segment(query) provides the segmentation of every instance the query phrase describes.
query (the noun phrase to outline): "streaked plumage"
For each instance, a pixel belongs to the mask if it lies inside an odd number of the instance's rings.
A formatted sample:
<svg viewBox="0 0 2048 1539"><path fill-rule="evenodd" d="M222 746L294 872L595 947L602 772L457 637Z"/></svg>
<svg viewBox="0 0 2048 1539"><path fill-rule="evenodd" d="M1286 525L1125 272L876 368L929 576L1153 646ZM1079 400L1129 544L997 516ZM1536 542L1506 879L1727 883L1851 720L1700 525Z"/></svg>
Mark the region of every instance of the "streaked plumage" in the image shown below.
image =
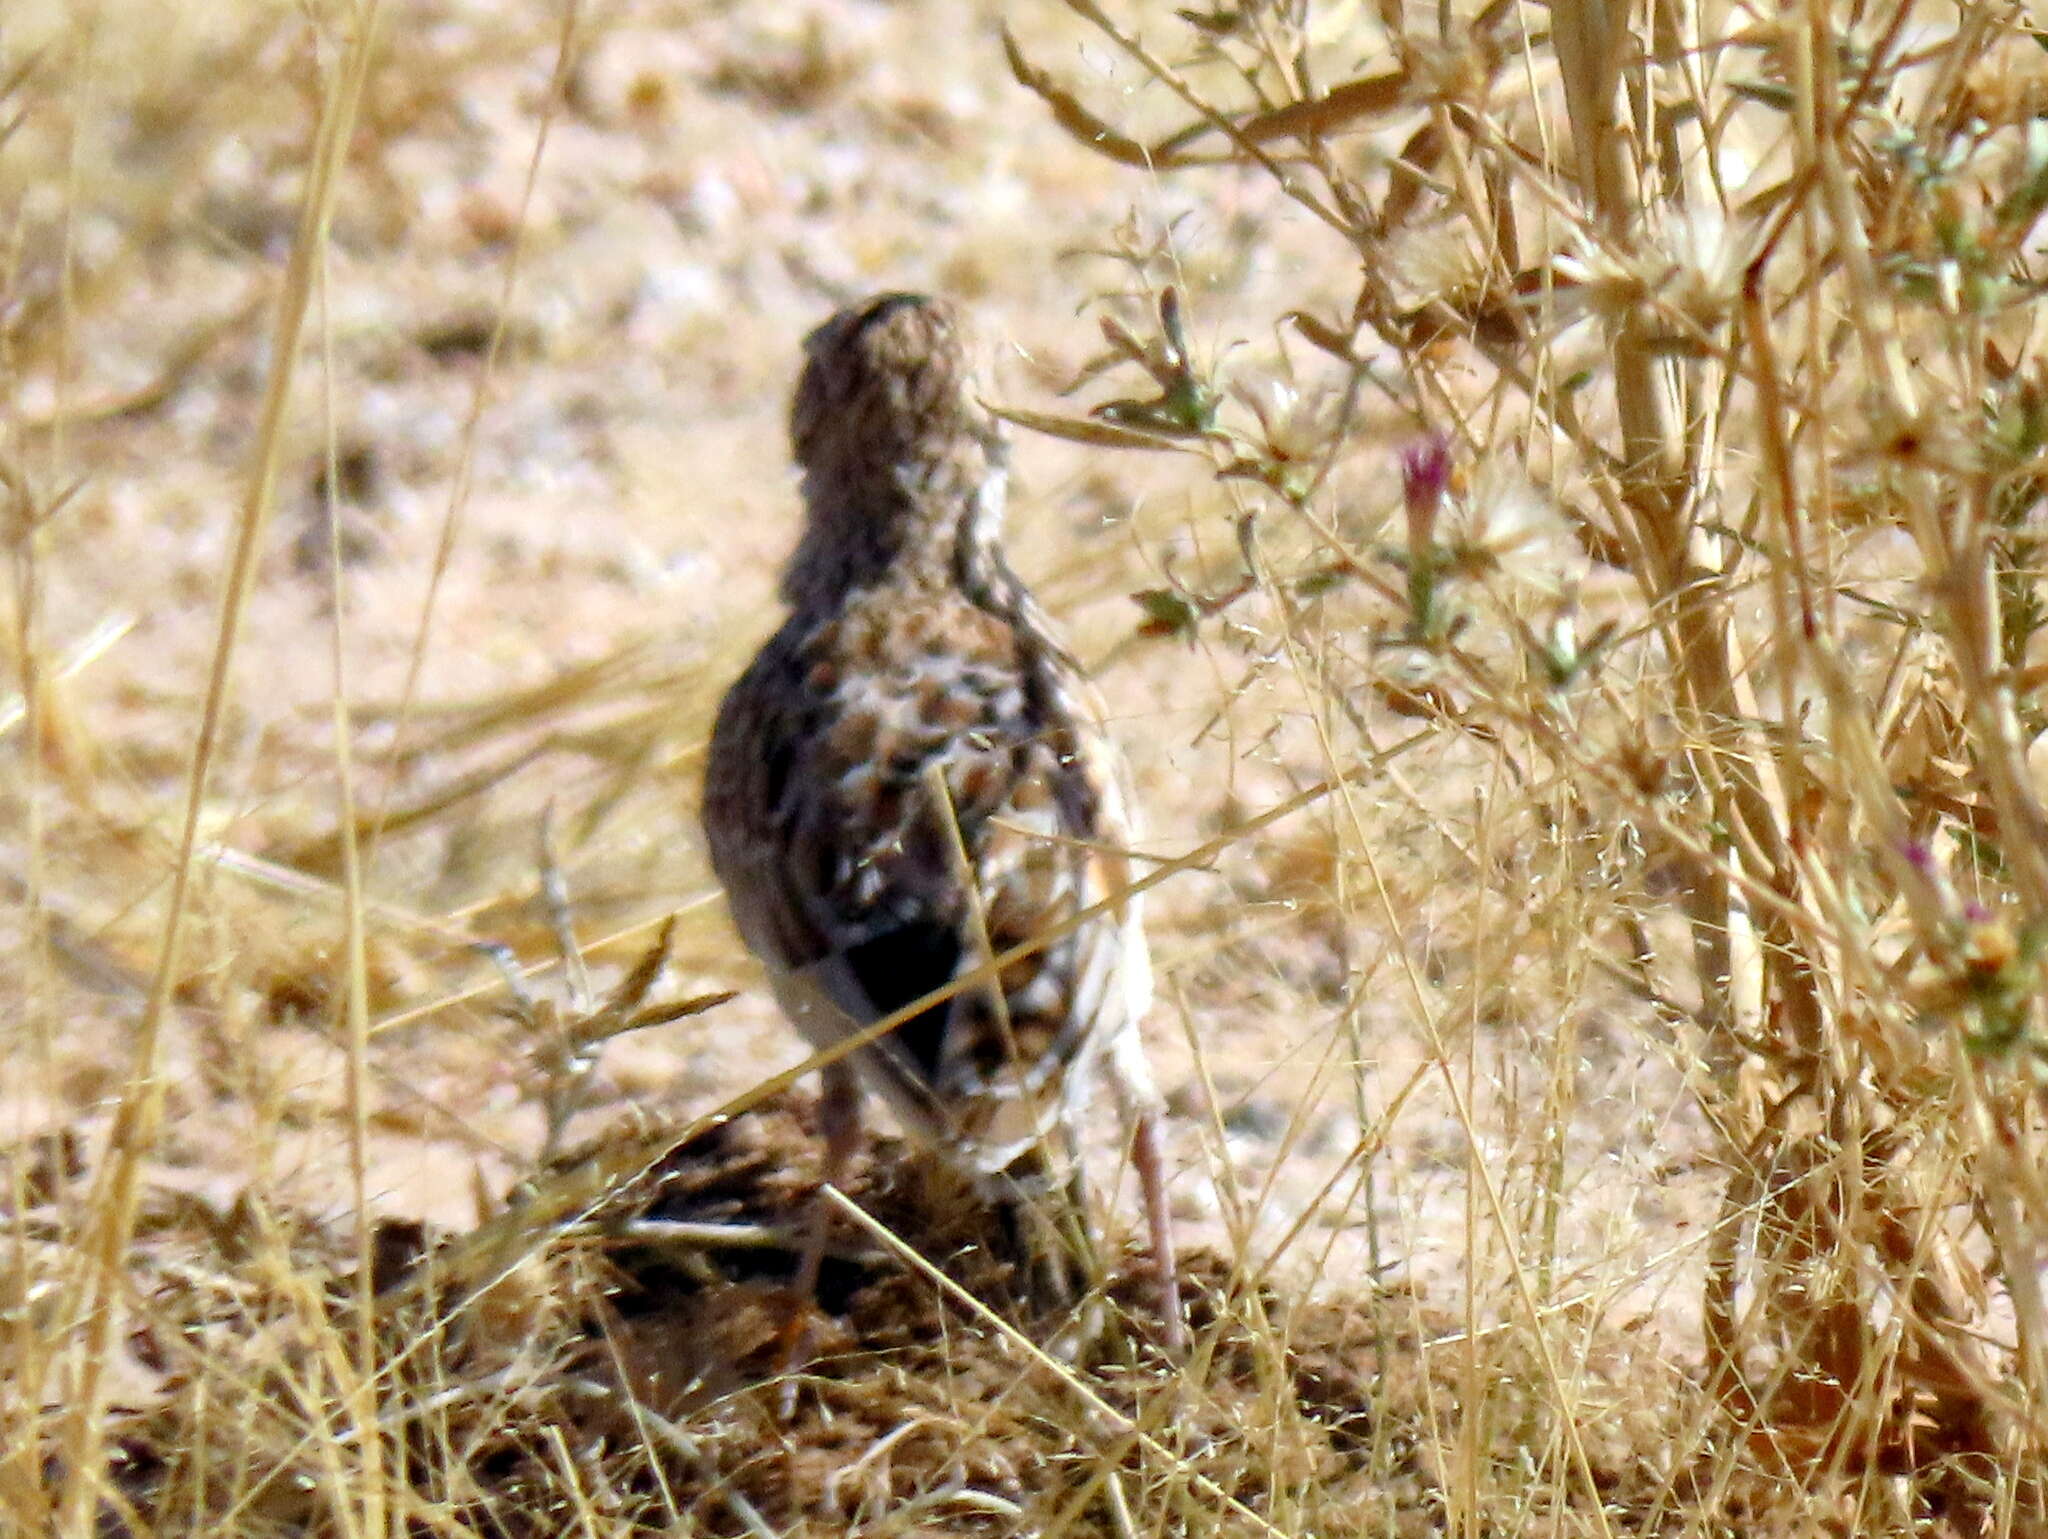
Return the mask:
<svg viewBox="0 0 2048 1539"><path fill-rule="evenodd" d="M713 861L746 944L765 964L782 1007L813 1047L822 1050L1014 948L1043 939L1043 947L1003 968L999 988L971 986L851 1056L862 1081L886 1095L907 1128L983 1178L1036 1159L1049 1137L1065 1143L1102 1070L1139 1137L1135 1152L1169 1300L1172 1271L1155 1122L1158 1105L1137 1033L1152 988L1135 899L1075 920L1129 885L1129 831L1117 762L1086 681L999 550L1007 446L1000 426L976 401L960 325L950 305L913 295L886 295L838 314L810 336L791 419L808 519L781 586L792 613L726 697L712 740L704 814ZM856 1089L845 1071L827 1078L828 1169L850 1154Z"/></svg>

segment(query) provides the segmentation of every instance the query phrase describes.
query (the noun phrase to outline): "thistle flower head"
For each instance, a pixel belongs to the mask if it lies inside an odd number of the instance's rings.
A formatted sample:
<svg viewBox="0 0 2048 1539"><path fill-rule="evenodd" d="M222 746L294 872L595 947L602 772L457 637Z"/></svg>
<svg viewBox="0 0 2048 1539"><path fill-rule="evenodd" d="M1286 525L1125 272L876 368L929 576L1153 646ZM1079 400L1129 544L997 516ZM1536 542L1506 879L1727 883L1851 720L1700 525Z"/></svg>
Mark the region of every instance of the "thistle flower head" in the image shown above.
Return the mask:
<svg viewBox="0 0 2048 1539"><path fill-rule="evenodd" d="M1440 434L1432 434L1404 448L1401 456L1404 504L1410 552L1419 553L1429 545L1436 521L1450 486L1452 463L1448 441Z"/></svg>

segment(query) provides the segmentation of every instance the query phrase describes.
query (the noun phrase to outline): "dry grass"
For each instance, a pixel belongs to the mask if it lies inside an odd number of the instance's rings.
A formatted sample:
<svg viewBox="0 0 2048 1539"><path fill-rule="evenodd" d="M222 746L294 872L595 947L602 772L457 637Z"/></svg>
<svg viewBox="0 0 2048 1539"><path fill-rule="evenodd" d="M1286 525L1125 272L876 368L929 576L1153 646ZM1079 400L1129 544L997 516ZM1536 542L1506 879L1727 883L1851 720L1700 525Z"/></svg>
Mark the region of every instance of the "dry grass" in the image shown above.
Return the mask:
<svg viewBox="0 0 2048 1539"><path fill-rule="evenodd" d="M1215 8L814 4L657 16L628 7L210 7L200 20L107 0L0 18L0 460L9 561L0 724L1 1203L0 1510L21 1533L2048 1533L2048 1143L2041 528L2048 379L2032 348L2048 170L2048 50L2017 7ZM1173 1101L1196 1350L1168 1365L1147 1337L1142 1276L1112 1257L1079 1323L1020 1313L1004 1249L894 1143L873 1152L827 1279L835 1333L783 1418L768 1337L813 1159L797 1054L721 919L690 816L711 703L764 629L793 510L778 421L799 334L832 302L886 284L955 292L1004 340L992 387L1020 426L1022 561L1098 668L1139 772L1164 988L1151 1031Z"/></svg>

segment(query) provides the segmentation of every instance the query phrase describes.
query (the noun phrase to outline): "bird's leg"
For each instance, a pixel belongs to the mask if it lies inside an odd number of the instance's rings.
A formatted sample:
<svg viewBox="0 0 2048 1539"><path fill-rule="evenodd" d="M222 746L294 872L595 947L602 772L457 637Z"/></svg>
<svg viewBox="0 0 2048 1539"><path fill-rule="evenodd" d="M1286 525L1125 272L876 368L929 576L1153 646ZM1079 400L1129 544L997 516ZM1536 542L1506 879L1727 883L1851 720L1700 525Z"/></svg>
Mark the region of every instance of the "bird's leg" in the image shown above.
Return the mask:
<svg viewBox="0 0 2048 1539"><path fill-rule="evenodd" d="M843 1189L862 1138L860 1087L855 1070L843 1059L823 1068L819 1119L824 1141L822 1184ZM811 1228L796 1280L796 1294L806 1309L815 1302L817 1284L830 1234L832 1208L821 1192L815 1199Z"/></svg>
<svg viewBox="0 0 2048 1539"><path fill-rule="evenodd" d="M1186 1346L1172 1224L1166 1189L1165 1159L1157 1107L1141 1111L1133 1121L1132 1160L1139 1179L1148 1224L1150 1247L1157 1276L1160 1312L1167 1349L1178 1354Z"/></svg>
<svg viewBox="0 0 2048 1539"><path fill-rule="evenodd" d="M1186 1343L1171 1214L1166 1187L1167 1169L1161 1127L1164 1103L1152 1080L1138 1039L1134 1032L1114 1045L1106 1058L1110 1080L1131 1139L1131 1159L1139 1181L1149 1233L1149 1243L1159 1291L1159 1307L1164 1339L1169 1351L1180 1353Z"/></svg>
<svg viewBox="0 0 2048 1539"><path fill-rule="evenodd" d="M794 1410L796 1383L793 1375L805 1359L824 1255L829 1244L833 1209L822 1187L842 1188L862 1141L861 1089L853 1066L841 1059L822 1069L822 1092L819 1107L819 1119L824 1143L821 1189L813 1196L808 1233L791 1292L789 1313L782 1330L777 1374L791 1375L784 1387L782 1409L785 1420Z"/></svg>

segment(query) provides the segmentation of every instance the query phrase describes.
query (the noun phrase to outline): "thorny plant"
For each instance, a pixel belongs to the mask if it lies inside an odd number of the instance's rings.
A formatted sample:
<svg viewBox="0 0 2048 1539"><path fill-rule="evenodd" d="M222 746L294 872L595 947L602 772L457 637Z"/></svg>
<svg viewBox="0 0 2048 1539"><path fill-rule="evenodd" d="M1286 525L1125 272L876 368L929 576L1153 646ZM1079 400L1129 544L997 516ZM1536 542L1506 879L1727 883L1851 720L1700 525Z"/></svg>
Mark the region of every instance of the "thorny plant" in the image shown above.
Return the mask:
<svg viewBox="0 0 2048 1539"><path fill-rule="evenodd" d="M567 1004L535 994L511 949L498 942L480 943L477 948L498 967L510 997L506 1012L530 1038L533 1066L539 1082L536 1096L547 1118L538 1163L546 1167L562 1150L562 1141L573 1118L590 1103L593 1075L605 1046L618 1036L694 1016L734 998L734 991L720 991L649 1005L645 1002L667 966L674 935L673 916L603 1000L596 998L582 948L576 936L570 895L556 848L551 811L541 819L538 836L540 894L562 966Z"/></svg>
<svg viewBox="0 0 2048 1539"><path fill-rule="evenodd" d="M1202 454L1226 483L1243 576L1210 593L1180 583L1136 595L1145 635L1198 637L1224 613L1260 669L1283 647L1314 662L1333 757L1371 751L1364 696L1485 742L1543 810L1538 827L1661 868L1689 938L1692 1003L1675 1003L1639 914L1611 971L1635 974L1711 1070L1701 1088L1730 1176L1699 1310L1718 1425L1702 1430L1705 1489L1847 1476L1879 1508L1872 1471L1912 1475L1904 1516L1958 1503L2020 1529L2048 1522L2048 1322L2039 1283L2048 1255L2048 1026L2042 1012L2048 913L2048 819L2027 754L2043 729L2040 594L2048 373L2033 343L2048 185L2048 39L2007 6L1807 8L1553 5L1533 32L1529 10L1496 3L1453 27L1383 2L1391 68L1324 85L1356 68L1356 43L1306 4L1249 6L1127 26L1089 0L1068 0L1128 68L1179 103L1185 126L1143 141L1009 41L1012 70L1082 145L1155 176L1263 172L1327 238L1330 264L1360 274L1348 317L1276 317L1321 363L1316 378L1284 347L1263 390L1248 347L1199 362L1188 296L1169 284L1160 241L1124 252L1157 306L1153 339L1106 320L1107 369L1142 370L1153 393L1024 424L1096 445ZM1359 509L1329 473L1335 464L1392 458L1400 442L1400 508ZM1359 623L1375 637L1364 651L1328 639Z"/></svg>

